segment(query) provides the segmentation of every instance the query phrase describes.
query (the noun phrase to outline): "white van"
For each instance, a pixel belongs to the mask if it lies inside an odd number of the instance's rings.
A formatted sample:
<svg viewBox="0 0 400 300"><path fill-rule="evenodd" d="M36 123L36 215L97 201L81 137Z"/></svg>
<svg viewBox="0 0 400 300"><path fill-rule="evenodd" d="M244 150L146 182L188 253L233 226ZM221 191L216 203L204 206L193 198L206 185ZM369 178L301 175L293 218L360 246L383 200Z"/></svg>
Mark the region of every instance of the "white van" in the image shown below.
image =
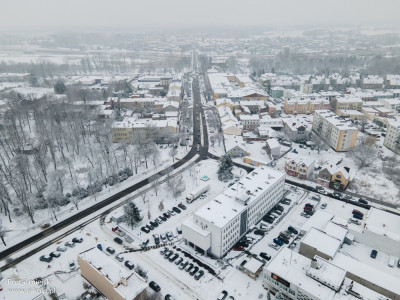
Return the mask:
<svg viewBox="0 0 400 300"><path fill-rule="evenodd" d="M389 256L388 265L389 267L393 268L395 264L395 260L393 256Z"/></svg>

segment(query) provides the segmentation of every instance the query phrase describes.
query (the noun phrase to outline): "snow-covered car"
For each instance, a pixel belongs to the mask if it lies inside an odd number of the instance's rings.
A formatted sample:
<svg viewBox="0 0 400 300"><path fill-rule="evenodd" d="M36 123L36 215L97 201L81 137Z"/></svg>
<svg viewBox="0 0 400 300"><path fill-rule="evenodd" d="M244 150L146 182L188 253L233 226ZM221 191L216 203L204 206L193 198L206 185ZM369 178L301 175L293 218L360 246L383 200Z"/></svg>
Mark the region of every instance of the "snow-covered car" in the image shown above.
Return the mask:
<svg viewBox="0 0 400 300"><path fill-rule="evenodd" d="M106 250L108 253L113 254L115 253L115 250L111 247L107 247Z"/></svg>
<svg viewBox="0 0 400 300"><path fill-rule="evenodd" d="M39 258L41 260L39 261L50 262L51 262L53 258L49 256L43 255Z"/></svg>
<svg viewBox="0 0 400 300"><path fill-rule="evenodd" d="M181 226L177 226L176 229L176 230L178 234L182 234L182 230Z"/></svg>
<svg viewBox="0 0 400 300"><path fill-rule="evenodd" d="M168 210L168 213L173 216L176 215L176 212L172 210Z"/></svg>
<svg viewBox="0 0 400 300"><path fill-rule="evenodd" d="M56 250L60 252L65 252L67 249L67 247L61 245L59 246L58 246Z"/></svg>
<svg viewBox="0 0 400 300"><path fill-rule="evenodd" d="M160 234L160 237L162 241L162 243L165 243L163 244L167 243L167 239L165 235L166 234Z"/></svg>
<svg viewBox="0 0 400 300"><path fill-rule="evenodd" d="M115 256L116 260L118 260L120 262L124 261L124 257L123 256L122 257L120 253Z"/></svg>
<svg viewBox="0 0 400 300"><path fill-rule="evenodd" d="M68 241L67 242L66 241L64 245L68 247L72 247L71 248L75 246L76 245L72 242Z"/></svg>
<svg viewBox="0 0 400 300"><path fill-rule="evenodd" d="M204 274L204 271L203 270L199 270L197 273L197 274L194 275L195 280L199 280Z"/></svg>
<svg viewBox="0 0 400 300"><path fill-rule="evenodd" d="M169 241L172 241L174 238L173 233L172 235L172 231L171 233L170 231L166 233L166 235Z"/></svg>
<svg viewBox="0 0 400 300"><path fill-rule="evenodd" d="M129 235L125 235L124 238L126 241L126 242L130 244L131 243L134 241L132 237Z"/></svg>
<svg viewBox="0 0 400 300"><path fill-rule="evenodd" d="M57 258L61 256L61 253L56 251L54 251L49 254L50 257L54 257Z"/></svg>
<svg viewBox="0 0 400 300"><path fill-rule="evenodd" d="M125 265L128 269L132 270L134 267L134 265L131 261L127 260L126 262L125 260Z"/></svg>
<svg viewBox="0 0 400 300"><path fill-rule="evenodd" d="M68 264L71 271L76 269L76 265L74 261L72 259Z"/></svg>
<svg viewBox="0 0 400 300"><path fill-rule="evenodd" d="M78 238L74 237L72 240L73 243L82 243L83 241L83 239L82 238Z"/></svg>
<svg viewBox="0 0 400 300"><path fill-rule="evenodd" d="M267 244L272 248L276 250L277 250L281 247L279 246L278 245L273 243L272 243Z"/></svg>

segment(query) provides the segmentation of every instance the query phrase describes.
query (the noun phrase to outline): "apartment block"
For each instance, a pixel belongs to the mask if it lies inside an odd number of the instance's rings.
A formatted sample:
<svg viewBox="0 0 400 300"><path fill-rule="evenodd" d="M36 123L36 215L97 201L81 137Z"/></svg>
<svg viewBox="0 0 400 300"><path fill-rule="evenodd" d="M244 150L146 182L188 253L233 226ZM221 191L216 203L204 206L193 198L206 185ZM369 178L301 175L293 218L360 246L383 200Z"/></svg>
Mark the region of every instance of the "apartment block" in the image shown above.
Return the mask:
<svg viewBox="0 0 400 300"><path fill-rule="evenodd" d="M336 151L338 152L351 150L355 146L357 138L358 131L357 127L352 124L349 120L342 119L329 110L319 110L314 113L314 117L312 126L312 130L317 133L320 137L324 139L326 143Z"/></svg>
<svg viewBox="0 0 400 300"><path fill-rule="evenodd" d="M400 154L400 122L398 121L393 120L389 120L388 123L386 135L384 142L384 146L385 146L389 149L398 154Z"/></svg>
<svg viewBox="0 0 400 300"><path fill-rule="evenodd" d="M185 243L191 245L196 249L204 251L205 255L210 254L219 258L223 257L250 228L255 224L273 207L283 198L285 179L285 174L270 168L262 166L257 168L205 205L182 223L183 238L185 239Z"/></svg>

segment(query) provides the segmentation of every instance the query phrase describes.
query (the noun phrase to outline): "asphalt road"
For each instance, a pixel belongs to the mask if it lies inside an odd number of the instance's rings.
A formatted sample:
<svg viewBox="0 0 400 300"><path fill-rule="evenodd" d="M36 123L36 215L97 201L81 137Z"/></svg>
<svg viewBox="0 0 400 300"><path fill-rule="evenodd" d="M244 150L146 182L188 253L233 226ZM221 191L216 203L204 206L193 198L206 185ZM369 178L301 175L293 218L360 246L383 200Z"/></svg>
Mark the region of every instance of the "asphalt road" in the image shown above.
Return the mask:
<svg viewBox="0 0 400 300"><path fill-rule="evenodd" d="M4 251L0 252L0 260L3 260L15 254L19 251L39 241L48 236L52 235L82 219L109 205L139 189L149 184L149 178L146 178L141 181L133 185L86 209L80 211L74 215L64 220L59 222L35 235L34 235L19 243L6 248ZM197 154L199 154L201 159L207 155L208 151L208 139L203 110L201 104L198 83L197 79L193 79L193 99L194 103L193 114L194 123L193 134L193 146L187 155L172 165L172 169L176 169L184 165ZM50 245L56 241L61 239L67 235L83 227L85 225L79 225L66 233L60 234L48 242L11 261L0 269L1 272L13 266L43 249ZM198 116L202 119L204 139L205 143L201 146L199 151L197 151L197 144L200 144L201 139L200 134L200 121L195 117ZM99 218L98 214L84 224L87 224ZM169 167L158 172L160 176L165 175L166 169L171 168Z"/></svg>

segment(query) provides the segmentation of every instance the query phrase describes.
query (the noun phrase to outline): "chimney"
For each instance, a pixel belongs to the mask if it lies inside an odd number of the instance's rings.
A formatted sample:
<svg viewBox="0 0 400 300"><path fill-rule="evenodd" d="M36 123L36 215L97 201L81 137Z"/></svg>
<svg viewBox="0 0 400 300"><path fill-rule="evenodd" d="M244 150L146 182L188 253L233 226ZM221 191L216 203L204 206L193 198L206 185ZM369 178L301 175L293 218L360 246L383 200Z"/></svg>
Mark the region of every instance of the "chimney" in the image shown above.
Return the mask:
<svg viewBox="0 0 400 300"><path fill-rule="evenodd" d="M311 267L315 269L318 269L319 267L316 259L314 257L311 261Z"/></svg>

